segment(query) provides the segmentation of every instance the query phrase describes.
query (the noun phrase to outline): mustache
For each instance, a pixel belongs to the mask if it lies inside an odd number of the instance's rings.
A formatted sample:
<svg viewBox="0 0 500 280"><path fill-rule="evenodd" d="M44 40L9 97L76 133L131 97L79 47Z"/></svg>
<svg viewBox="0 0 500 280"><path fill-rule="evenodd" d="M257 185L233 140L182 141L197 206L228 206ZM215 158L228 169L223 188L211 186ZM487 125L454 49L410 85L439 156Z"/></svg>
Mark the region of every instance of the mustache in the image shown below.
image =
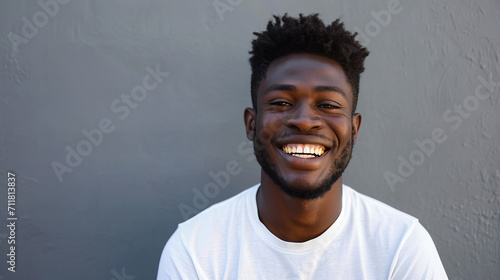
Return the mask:
<svg viewBox="0 0 500 280"><path fill-rule="evenodd" d="M332 143L333 145L332 147L336 146L335 145L335 141L329 137L326 136L322 134L310 133L299 133L292 131L285 131L281 133L272 137L271 137L270 141L273 143L274 143L279 140L283 140L289 137L294 136L300 136L317 137L321 139L325 140Z"/></svg>

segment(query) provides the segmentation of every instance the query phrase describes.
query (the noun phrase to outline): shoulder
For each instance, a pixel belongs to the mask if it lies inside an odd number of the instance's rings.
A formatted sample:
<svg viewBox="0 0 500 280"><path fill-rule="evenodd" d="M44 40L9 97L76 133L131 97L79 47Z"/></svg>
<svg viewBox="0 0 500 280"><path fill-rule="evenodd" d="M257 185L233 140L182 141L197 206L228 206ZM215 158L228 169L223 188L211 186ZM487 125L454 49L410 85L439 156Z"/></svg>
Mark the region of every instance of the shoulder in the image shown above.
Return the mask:
<svg viewBox="0 0 500 280"><path fill-rule="evenodd" d="M177 232L185 243L192 244L201 240L206 240L206 238L215 232L220 232L221 227L226 229L244 219L249 205L252 201L251 198L256 194L259 184L254 186L247 189L232 197L213 205L186 221L178 225Z"/></svg>
<svg viewBox="0 0 500 280"><path fill-rule="evenodd" d="M346 219L349 221L346 227L350 232L355 233L368 243L365 245L369 247L374 251L385 250L390 251L394 254L411 233L419 224L418 219L375 199L360 193L344 185L344 198L343 202L346 208Z"/></svg>
<svg viewBox="0 0 500 280"><path fill-rule="evenodd" d="M385 252L392 252L391 269L391 279L447 279L446 275L434 243L431 237L427 231L420 223L417 218L394 208L382 202L358 192L349 187L344 185L345 197L349 206L349 217L354 228L370 242L366 246L371 248L375 251L385 250Z"/></svg>
<svg viewBox="0 0 500 280"><path fill-rule="evenodd" d="M224 257L228 243L234 244L235 234L231 234L232 230L238 230L240 225L244 221L252 196L254 196L259 185L255 185L228 199L213 205L195 216L184 222L179 224L176 230L166 244L161 257L158 275L158 279L197 279L198 267L211 267L216 270L219 259ZM211 258L212 254L217 254L217 258Z"/></svg>
<svg viewBox="0 0 500 280"><path fill-rule="evenodd" d="M388 223L392 225L396 223L413 227L418 221L418 219L383 202L376 199L360 193L348 186L344 185L343 188L344 194L351 211L353 211L352 215L355 215L359 219L368 219L380 224L381 223Z"/></svg>
<svg viewBox="0 0 500 280"><path fill-rule="evenodd" d="M399 247L392 264L391 271L392 279L448 279L446 272L444 268L438 252L430 235L424 227L419 223L417 223L408 234Z"/></svg>

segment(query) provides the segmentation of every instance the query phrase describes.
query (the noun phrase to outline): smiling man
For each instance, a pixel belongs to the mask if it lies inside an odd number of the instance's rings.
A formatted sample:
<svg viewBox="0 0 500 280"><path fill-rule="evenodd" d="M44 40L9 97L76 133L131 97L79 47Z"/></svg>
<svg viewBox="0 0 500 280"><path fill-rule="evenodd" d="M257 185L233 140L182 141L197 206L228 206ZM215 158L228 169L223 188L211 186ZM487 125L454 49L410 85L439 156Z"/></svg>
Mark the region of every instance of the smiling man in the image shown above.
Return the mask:
<svg viewBox="0 0 500 280"><path fill-rule="evenodd" d="M327 26L315 15L293 18L286 15L269 22L265 32L254 34L258 37L253 41L250 62L252 69L251 85L252 107L245 109L244 115L247 137L253 141L256 158L262 168L261 183L227 200L213 206L180 225L164 247L157 279L448 279L431 237L416 219L376 200L363 195L343 184L341 176L349 162L361 123L361 115L356 112L360 75L364 70L363 62L369 52L354 39L355 35L345 30L343 24L338 20Z"/></svg>

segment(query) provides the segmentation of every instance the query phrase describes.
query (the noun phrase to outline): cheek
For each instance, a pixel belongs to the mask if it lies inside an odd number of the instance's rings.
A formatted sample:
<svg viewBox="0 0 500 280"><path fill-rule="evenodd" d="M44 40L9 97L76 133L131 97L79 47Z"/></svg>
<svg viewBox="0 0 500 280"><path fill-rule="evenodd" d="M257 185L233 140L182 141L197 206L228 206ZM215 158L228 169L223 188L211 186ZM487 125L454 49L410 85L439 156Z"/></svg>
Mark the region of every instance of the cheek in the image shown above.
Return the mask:
<svg viewBox="0 0 500 280"><path fill-rule="evenodd" d="M264 141L269 141L270 139L281 131L283 123L282 119L279 118L275 116L266 116L264 113L263 116L259 119L263 120L259 122L258 121L257 136L258 137Z"/></svg>
<svg viewBox="0 0 500 280"><path fill-rule="evenodd" d="M349 120L344 117L343 117L332 120L330 123L330 127L331 126L338 139L340 145L344 145L350 141L352 129L352 124Z"/></svg>

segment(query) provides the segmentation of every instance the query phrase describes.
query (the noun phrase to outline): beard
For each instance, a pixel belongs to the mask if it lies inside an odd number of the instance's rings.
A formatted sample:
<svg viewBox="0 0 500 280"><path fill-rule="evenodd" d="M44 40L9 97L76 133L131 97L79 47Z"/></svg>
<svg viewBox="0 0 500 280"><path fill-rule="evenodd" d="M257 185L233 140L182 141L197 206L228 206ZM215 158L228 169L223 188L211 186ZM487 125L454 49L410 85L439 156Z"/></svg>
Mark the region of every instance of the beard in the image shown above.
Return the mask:
<svg viewBox="0 0 500 280"><path fill-rule="evenodd" d="M342 150L339 156L335 159L333 164L330 169L328 174L325 179L312 186L305 186L301 184L297 184L287 183L284 179L278 172L275 164L271 160L266 150L265 145L256 132L254 131L255 138L253 142L254 144L254 152L257 160L263 170L284 193L292 197L304 200L312 200L322 197L326 192L330 191L334 183L341 177L349 162L352 156L353 144L353 132L348 142ZM334 145L329 152L335 150L335 142ZM274 142L271 138L271 143L275 143Z"/></svg>

